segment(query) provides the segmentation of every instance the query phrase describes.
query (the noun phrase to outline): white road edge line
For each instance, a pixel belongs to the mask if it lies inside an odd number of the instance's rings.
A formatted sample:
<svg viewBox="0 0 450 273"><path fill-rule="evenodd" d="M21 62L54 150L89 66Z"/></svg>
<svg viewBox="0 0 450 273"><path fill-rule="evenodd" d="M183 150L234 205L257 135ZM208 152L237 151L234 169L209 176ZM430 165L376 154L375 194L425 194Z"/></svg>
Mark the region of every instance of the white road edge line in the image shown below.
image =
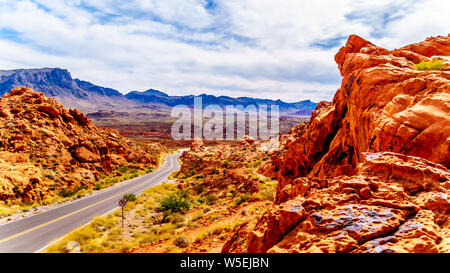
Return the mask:
<svg viewBox="0 0 450 273"><path fill-rule="evenodd" d="M0 224L0 227L9 224L13 223L32 217L45 213L50 212L54 210L68 206L95 196L97 194L91 194L84 196L79 199L71 201L69 200L65 201L69 203L64 203L60 206L44 211L22 218ZM115 189L116 188L120 187L132 182L134 180L142 177L146 175L152 174L157 171L163 168L164 166L167 162L167 157L168 157L173 154L168 154L166 157L162 166L153 172L146 174L130 179L119 182L107 188L104 189L107 189L103 192L96 193L101 194L106 193Z"/></svg>
<svg viewBox="0 0 450 273"><path fill-rule="evenodd" d="M47 245L36 251L33 253L38 253L44 250L54 244L55 244L60 241L66 236L71 233L76 231L86 226L92 222L92 218L89 222L76 228L72 230L60 237L56 240L49 243ZM101 215L102 216L104 216L120 208L117 206L112 209L108 211ZM156 186L160 184L165 180L163 178L162 181L155 185L150 186L150 188ZM143 189L141 193L137 195L141 195L146 189ZM171 165L169 169L173 168L172 167ZM170 175L171 173L167 174ZM167 160L167 157L166 158ZM170 162L169 163L170 165Z"/></svg>
<svg viewBox="0 0 450 273"><path fill-rule="evenodd" d="M74 232L86 226L92 222L92 220L89 221L89 222L74 229L60 237L54 241L52 241L45 246L38 250L33 253L39 253L44 250L51 246L51 245L55 244L60 241L67 235L70 233ZM110 213L119 208L118 206L108 211L101 215L99 216L104 216Z"/></svg>

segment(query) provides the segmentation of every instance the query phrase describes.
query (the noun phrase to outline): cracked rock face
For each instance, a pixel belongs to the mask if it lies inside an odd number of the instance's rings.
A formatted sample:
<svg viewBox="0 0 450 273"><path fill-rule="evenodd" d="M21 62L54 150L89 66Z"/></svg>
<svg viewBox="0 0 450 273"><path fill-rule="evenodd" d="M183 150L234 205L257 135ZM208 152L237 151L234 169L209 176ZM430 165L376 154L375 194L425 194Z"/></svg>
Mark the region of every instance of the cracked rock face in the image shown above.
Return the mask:
<svg viewBox="0 0 450 273"><path fill-rule="evenodd" d="M378 47L353 34L345 46L339 50L335 58L343 78L341 88L337 90L333 102L319 104L309 122L300 125L290 131L287 136L281 136L281 148L272 154L272 166L265 166L260 172L277 176L279 181L276 199L273 206L262 215L256 226L240 230L233 240L238 243L240 234L246 235L246 252L450 252L450 172L450 53L450 36L430 38L422 42L391 51ZM441 59L447 64L443 70L431 71L418 71L413 68L415 63L431 59ZM227 251L243 251L238 246Z"/></svg>

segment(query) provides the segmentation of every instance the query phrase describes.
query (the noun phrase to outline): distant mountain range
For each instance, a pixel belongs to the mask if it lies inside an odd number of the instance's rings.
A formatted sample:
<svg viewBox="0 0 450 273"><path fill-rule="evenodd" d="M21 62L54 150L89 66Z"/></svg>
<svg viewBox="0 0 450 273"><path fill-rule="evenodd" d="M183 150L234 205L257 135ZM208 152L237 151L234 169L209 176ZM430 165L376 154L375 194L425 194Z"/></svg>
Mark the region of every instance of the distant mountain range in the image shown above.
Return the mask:
<svg viewBox="0 0 450 273"><path fill-rule="evenodd" d="M171 96L158 90L150 89L144 92L132 91L124 95L116 90L95 85L89 82L78 79L73 79L69 71L65 69L55 68L42 68L40 69L32 69L0 70L0 96L9 91L13 88L19 86L26 86L30 87L36 91L41 91L47 96L53 97L63 104L67 107L77 108L86 113L90 113L100 111L119 111L136 112L149 110L153 111L160 108L167 110L172 106L180 104L191 106L193 102L194 95L182 96ZM230 105L243 105L243 106L264 104L269 105L279 105L280 112L296 114L301 113L308 116L316 106L316 103L307 100L293 103L289 103L278 100L263 99L244 97L234 98L226 96L218 96L202 94L203 105L216 104L221 106Z"/></svg>
<svg viewBox="0 0 450 273"><path fill-rule="evenodd" d="M293 103L289 103L278 100L262 99L246 97L242 97L234 98L226 96L218 96L203 94L199 95L201 98L204 105L215 104L220 106L231 105L241 105L245 107L249 105L277 105L285 111L289 109L298 111L305 110L310 110L315 108L317 104L308 100ZM151 89L143 92L133 91L125 95L125 97L131 100L136 100L145 103L160 103L172 106L182 104L191 106L195 97L194 95L182 96L170 96L158 90Z"/></svg>

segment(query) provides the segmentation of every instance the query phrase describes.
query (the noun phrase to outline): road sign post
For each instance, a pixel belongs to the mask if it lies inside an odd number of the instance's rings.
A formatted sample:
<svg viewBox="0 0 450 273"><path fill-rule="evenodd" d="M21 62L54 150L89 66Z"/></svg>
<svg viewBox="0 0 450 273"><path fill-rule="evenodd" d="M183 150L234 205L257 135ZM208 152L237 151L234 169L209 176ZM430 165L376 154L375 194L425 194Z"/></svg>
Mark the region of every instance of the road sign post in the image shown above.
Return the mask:
<svg viewBox="0 0 450 273"><path fill-rule="evenodd" d="M127 202L126 200L122 199L119 200L119 205L122 209L122 227L124 227L124 207L126 206Z"/></svg>

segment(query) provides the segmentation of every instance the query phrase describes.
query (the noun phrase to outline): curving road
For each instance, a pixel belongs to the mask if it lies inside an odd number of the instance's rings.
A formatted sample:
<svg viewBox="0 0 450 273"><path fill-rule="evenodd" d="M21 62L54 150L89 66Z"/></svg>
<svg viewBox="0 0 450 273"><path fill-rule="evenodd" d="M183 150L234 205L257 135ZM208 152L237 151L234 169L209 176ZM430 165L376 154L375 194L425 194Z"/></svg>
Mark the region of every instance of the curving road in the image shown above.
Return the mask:
<svg viewBox="0 0 450 273"><path fill-rule="evenodd" d="M173 172L180 168L178 161L180 153L168 155L163 166L154 172L123 182L116 186L101 192L89 196L54 209L31 216L23 219L0 225L0 252L35 252L40 250L52 241L66 234L75 228L79 227L90 222L95 216L104 214L118 207L118 200L126 193L133 193L137 195L141 193L146 189L159 184L163 181Z"/></svg>

